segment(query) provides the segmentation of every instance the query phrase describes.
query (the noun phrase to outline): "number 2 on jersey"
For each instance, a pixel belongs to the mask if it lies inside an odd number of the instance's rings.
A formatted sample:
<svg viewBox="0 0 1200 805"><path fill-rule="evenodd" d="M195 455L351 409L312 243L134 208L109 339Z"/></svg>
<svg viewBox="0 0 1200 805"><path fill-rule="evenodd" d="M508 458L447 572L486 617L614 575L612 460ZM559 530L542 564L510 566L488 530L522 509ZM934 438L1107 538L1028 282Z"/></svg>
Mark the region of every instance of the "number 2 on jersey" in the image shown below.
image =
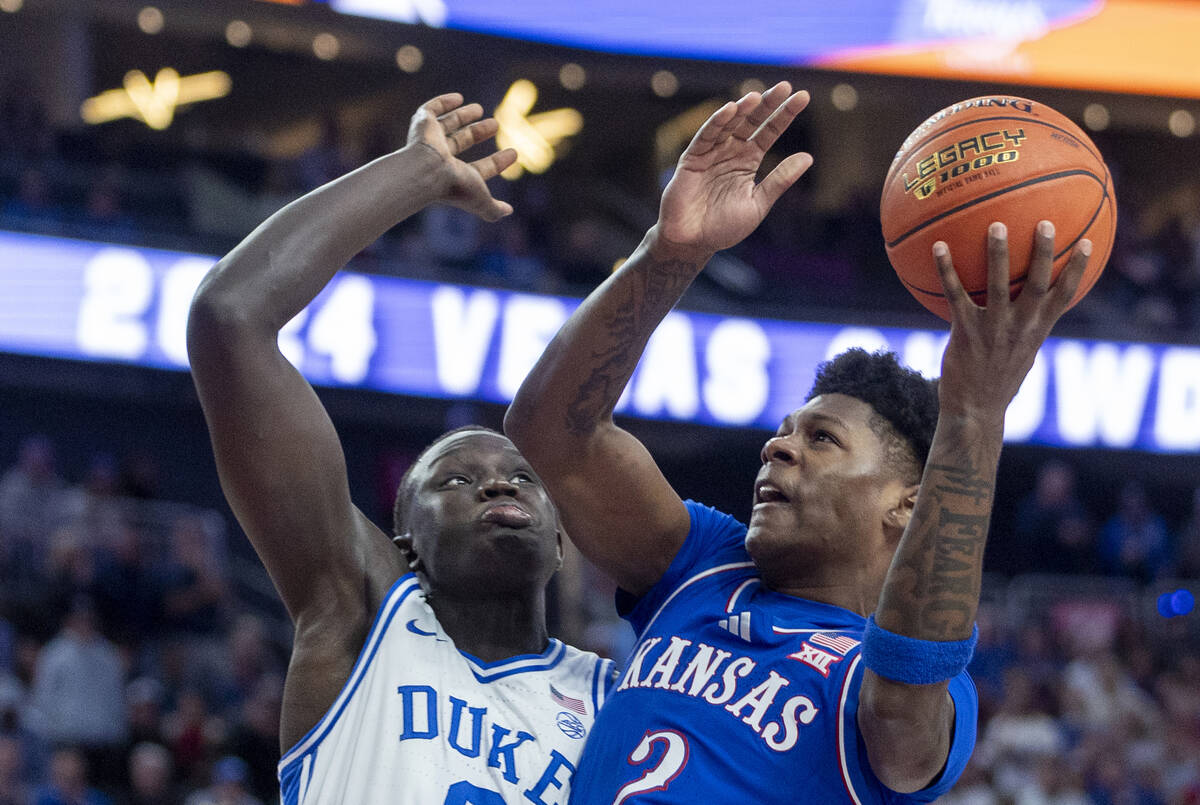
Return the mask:
<svg viewBox="0 0 1200 805"><path fill-rule="evenodd" d="M612 805L620 805L638 794L664 790L681 773L689 758L689 747L686 737L682 734L673 730L646 731L646 733L628 758L628 762L634 765L640 765L649 758L655 743L665 743L665 749L657 764L645 771L640 777L621 788Z"/></svg>
<svg viewBox="0 0 1200 805"><path fill-rule="evenodd" d="M497 792L476 786L466 781L461 781L449 786L443 805L505 805L503 797Z"/></svg>

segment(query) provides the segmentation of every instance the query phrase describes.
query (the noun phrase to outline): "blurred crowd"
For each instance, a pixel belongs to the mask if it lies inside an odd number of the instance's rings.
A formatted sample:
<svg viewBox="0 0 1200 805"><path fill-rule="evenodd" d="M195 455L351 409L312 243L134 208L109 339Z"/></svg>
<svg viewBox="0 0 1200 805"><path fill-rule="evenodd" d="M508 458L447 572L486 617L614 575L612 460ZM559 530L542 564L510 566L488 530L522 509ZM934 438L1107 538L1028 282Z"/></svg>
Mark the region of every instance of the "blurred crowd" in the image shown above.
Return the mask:
<svg viewBox="0 0 1200 805"><path fill-rule="evenodd" d="M31 436L20 445L18 460L0 476L0 805L253 805L277 800L278 721L286 649L269 612L259 612L239 599L227 549L225 525L221 515L188 505L155 500L142 472L100 455L77 483L69 484L59 475L53 443L44 436Z"/></svg>
<svg viewBox="0 0 1200 805"><path fill-rule="evenodd" d="M0 477L0 805L251 805L277 801L278 720L289 633L277 613L246 594L232 552L240 539L223 516L185 501L160 501L150 456L98 457L75 479L61 476L51 439L34 435L4 451L17 459ZM1156 507L1157 479L1134 473L1106 499L1082 490L1074 465L1052 458L1008 497L998 499L979 647L971 669L982 697L978 747L964 780L942 801L954 805L1200 805L1200 615L1161 619L1145 601L1172 585L1195 588L1200 575L1200 489L1171 513ZM202 151L131 156L76 133L54 131L32 97L0 97L0 228L220 254L285 202L387 150L351 147L331 122L315 144L287 161L247 155L205 159ZM432 208L383 237L356 262L357 269L580 296L604 278L653 220L657 197L633 198L596 176L582 211L546 176L495 186L518 213L493 226L448 207ZM799 187L749 240L714 263L700 290L728 310L793 316L806 299L854 299L857 310L911 310L913 305L884 260L874 200L863 195L832 214L812 215ZM1200 215L1186 202L1153 210L1123 207L1113 259L1096 289L1073 315L1078 326L1097 325L1096 335L1188 339L1200 335ZM610 587L585 567L572 582L587 589L559 600L582 602L586 609L560 615L566 638L620 658L630 636L612 625Z"/></svg>
<svg viewBox="0 0 1200 805"><path fill-rule="evenodd" d="M148 148L89 130L55 131L32 95L0 97L0 228L12 229L221 254L284 203L395 147L394 121L351 137L334 117L315 127L311 144L287 158L268 158L251 143L223 142L220 151L206 143L212 134L195 133L195 147ZM492 184L496 193L514 204L516 213L498 224L484 225L468 214L446 207L432 208L383 236L357 260L357 270L583 296L634 248L656 214L658 193L653 183L615 176L611 166L573 162L548 174ZM778 210L750 238L714 262L696 286L711 305L732 312L774 316L831 315L850 298L856 311L917 311L887 263L879 230L876 195L860 190L832 211L817 212L804 182L781 199ZM1093 292L1069 317L1075 328L1106 337L1185 339L1200 333L1200 187L1183 185L1147 200L1123 190L1119 151L1110 157L1120 200L1119 224L1112 260ZM652 177L657 167L647 164L641 172Z"/></svg>
<svg viewBox="0 0 1200 805"><path fill-rule="evenodd" d="M51 439L34 434L20 443L15 462L0 475L0 805L268 805L277 801L278 717L290 633L278 610L245 593L234 556L245 543L221 515L186 502L161 501L149 459L97 456L73 483L62 477ZM1073 466L1055 457L1044 462L1025 490L997 499L998 519L979 618L981 638L971 669L982 700L978 747L964 780L942 801L956 805L1200 805L1200 619L1195 614L1163 619L1152 604L1159 590L1200 589L1200 491L1182 520L1154 510L1152 478L1130 481L1115 503L1080 495ZM562 638L621 659L632 636L613 625L611 584L575 557L568 563L553 599L571 612L551 613Z"/></svg>

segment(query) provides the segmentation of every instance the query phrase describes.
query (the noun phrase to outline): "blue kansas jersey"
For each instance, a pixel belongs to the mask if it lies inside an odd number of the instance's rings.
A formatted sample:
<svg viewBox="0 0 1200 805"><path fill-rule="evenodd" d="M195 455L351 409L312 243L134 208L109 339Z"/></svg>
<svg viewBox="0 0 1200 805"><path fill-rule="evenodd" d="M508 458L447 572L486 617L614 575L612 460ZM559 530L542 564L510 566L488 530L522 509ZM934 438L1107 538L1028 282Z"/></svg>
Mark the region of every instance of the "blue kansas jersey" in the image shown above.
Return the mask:
<svg viewBox="0 0 1200 805"><path fill-rule="evenodd" d="M885 788L872 773L855 718L863 670L860 652L865 619L850 611L773 592L763 587L744 545L746 527L728 515L689 501L691 532L663 578L643 598L618 601L639 637L625 672L594 725L575 777L570 802L574 805L650 805L654 803L857 804L931 802L953 785L970 757L976 737L977 695L965 671L948 686L956 708L954 739L946 769L925 791L903 795Z"/></svg>

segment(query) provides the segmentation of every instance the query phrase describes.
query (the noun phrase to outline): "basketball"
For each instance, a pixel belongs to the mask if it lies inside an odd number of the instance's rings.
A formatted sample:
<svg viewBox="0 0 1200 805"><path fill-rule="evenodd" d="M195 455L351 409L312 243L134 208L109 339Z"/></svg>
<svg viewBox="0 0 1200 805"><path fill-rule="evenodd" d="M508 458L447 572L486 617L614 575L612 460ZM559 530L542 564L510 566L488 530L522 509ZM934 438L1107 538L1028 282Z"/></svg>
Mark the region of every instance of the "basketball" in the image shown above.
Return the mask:
<svg viewBox="0 0 1200 805"><path fill-rule="evenodd" d="M1110 173L1097 148L1078 126L1057 111L1035 101L1009 96L982 96L956 103L931 116L908 136L894 158L886 177L881 202L881 223L888 258L904 285L923 306L947 321L951 317L931 251L936 240L945 241L962 284L976 305L986 304L988 225L998 220L1007 226L1011 269L1010 292L1014 299L1023 287L1038 221L1049 220L1055 225L1055 257L1052 277L1062 272L1079 239L1090 238L1094 248L1072 306L1090 290L1102 272L1111 251L1116 221L1116 204Z"/></svg>

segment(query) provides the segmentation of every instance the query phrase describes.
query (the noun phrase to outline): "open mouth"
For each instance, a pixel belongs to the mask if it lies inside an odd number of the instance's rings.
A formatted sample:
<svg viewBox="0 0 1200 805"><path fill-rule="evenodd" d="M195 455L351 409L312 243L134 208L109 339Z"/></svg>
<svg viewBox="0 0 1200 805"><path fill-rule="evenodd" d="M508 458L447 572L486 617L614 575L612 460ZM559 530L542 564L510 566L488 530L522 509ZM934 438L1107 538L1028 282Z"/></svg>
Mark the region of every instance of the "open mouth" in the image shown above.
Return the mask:
<svg viewBox="0 0 1200 805"><path fill-rule="evenodd" d="M493 506L485 511L481 517L481 521L512 528L523 528L532 524L533 520L532 516L519 505L511 503L506 503Z"/></svg>
<svg viewBox="0 0 1200 805"><path fill-rule="evenodd" d="M761 482L756 485L755 492L755 504L764 503L789 502L789 498L775 486L768 482Z"/></svg>

